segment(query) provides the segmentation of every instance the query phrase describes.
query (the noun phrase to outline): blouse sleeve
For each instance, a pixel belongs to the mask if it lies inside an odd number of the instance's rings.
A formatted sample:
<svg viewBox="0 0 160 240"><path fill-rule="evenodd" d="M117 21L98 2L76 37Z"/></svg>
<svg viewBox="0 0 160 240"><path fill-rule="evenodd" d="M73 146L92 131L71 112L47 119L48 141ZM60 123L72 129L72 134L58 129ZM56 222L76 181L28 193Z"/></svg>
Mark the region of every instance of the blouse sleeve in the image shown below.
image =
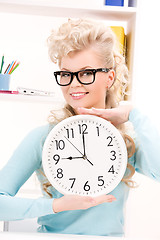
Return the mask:
<svg viewBox="0 0 160 240"><path fill-rule="evenodd" d="M141 114L138 109L133 109L130 113L129 117L129 121L131 121L133 125L136 135L136 151L134 155L134 166L136 171L154 179L158 181L160 181L160 136L158 131L148 117Z"/></svg>
<svg viewBox="0 0 160 240"><path fill-rule="evenodd" d="M50 214L53 214L52 205L53 199L37 198L39 199L27 199L15 197L16 194L22 185L25 183L35 170L39 169L41 165L41 160L42 146L43 138L47 135L48 127L40 127L35 129L27 135L24 139L20 144L4 168L0 172L0 221L9 220L17 220L21 219L38 217Z"/></svg>

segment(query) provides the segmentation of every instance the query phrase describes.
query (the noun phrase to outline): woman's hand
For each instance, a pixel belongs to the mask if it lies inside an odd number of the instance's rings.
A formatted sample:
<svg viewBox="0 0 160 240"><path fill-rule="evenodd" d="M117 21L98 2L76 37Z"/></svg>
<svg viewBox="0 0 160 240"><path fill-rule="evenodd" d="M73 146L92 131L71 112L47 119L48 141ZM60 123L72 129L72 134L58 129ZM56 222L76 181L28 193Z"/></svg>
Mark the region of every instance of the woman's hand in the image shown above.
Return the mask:
<svg viewBox="0 0 160 240"><path fill-rule="evenodd" d="M129 117L129 114L133 107L131 103L127 101L123 101L119 103L118 107L110 109L99 109L93 108L89 109L85 108L77 108L77 113L80 114L88 114L98 116L103 118L109 121L114 125L117 126L128 121Z"/></svg>
<svg viewBox="0 0 160 240"><path fill-rule="evenodd" d="M107 202L110 203L116 200L116 198L112 195L104 195L96 197L85 196L73 195L64 195L63 197L56 199L53 200L53 211L56 213L64 211L73 210L87 209L94 206Z"/></svg>

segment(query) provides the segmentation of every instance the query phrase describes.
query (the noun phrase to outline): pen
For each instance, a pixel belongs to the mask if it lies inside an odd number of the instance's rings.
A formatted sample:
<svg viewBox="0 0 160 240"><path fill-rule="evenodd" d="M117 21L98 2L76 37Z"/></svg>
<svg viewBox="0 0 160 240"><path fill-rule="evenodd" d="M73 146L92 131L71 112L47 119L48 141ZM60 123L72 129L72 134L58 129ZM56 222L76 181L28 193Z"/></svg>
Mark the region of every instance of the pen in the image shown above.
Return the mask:
<svg viewBox="0 0 160 240"><path fill-rule="evenodd" d="M0 73L2 73L2 69L4 64L4 56L3 54L2 59L1 66Z"/></svg>

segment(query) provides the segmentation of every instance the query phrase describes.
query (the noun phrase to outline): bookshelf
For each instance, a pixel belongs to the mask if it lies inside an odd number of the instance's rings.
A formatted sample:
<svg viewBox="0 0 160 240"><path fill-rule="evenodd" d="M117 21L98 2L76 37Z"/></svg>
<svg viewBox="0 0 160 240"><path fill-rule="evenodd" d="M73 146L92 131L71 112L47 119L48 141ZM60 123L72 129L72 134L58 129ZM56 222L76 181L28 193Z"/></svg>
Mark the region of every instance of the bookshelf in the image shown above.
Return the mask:
<svg viewBox="0 0 160 240"><path fill-rule="evenodd" d="M126 4L124 7L108 6L104 5L103 1L99 1L99 6L97 1L92 1L88 0L77 4L72 1L68 1L60 0L62 1L46 0L47 1L37 0L38 1L32 0L0 0L0 13L7 14L16 14L28 16L28 17L33 16L38 16L60 18L68 17L75 18L82 17L93 18L96 20L108 21L112 23L110 24L114 26L114 22L121 24L122 22L126 27L125 31L127 44L127 64L131 74L131 76L133 75L134 63L135 39L136 18L137 12L137 7L126 7ZM0 99L6 101L6 100L17 101L35 101L46 102L55 101L58 100L50 97L30 96L14 96L16 95L11 96L8 94L1 94Z"/></svg>
<svg viewBox="0 0 160 240"><path fill-rule="evenodd" d="M42 96L30 95L14 94L0 94L0 101L9 101L14 102L12 101L19 102L26 102L43 103L50 104L50 103L54 104L55 103L60 103L63 101L58 98L53 96L54 97L48 96Z"/></svg>

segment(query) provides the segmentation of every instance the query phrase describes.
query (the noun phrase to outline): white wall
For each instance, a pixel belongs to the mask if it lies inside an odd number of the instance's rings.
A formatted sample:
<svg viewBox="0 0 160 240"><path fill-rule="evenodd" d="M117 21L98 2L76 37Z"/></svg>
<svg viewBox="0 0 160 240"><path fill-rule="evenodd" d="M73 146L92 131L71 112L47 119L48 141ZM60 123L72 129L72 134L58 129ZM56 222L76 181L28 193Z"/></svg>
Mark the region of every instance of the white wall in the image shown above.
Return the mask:
<svg viewBox="0 0 160 240"><path fill-rule="evenodd" d="M160 2L156 0L144 0L138 0L138 8L136 32L136 44L133 89L133 95L132 99L135 105L139 107L142 112L148 115L153 122L157 127L158 131L160 131L160 110L159 106L160 100L159 101L160 92L160 82L159 71L160 37L159 31L160 15L159 11L160 7ZM151 239L157 238L158 240L160 237L160 231L159 227L160 219L160 184L145 177L140 175L136 174L135 180L140 184L138 188L134 190L131 190L131 192L128 204L128 210L126 226L126 231L128 236L145 237Z"/></svg>
<svg viewBox="0 0 160 240"><path fill-rule="evenodd" d="M15 90L18 86L55 91L57 96L61 93L56 86L53 77L53 72L56 67L50 62L47 53L47 48L45 44L46 39L50 33L51 29L56 25L61 23L64 19L57 19L53 17L29 16L25 15L0 13L1 30L0 43L0 55L5 54L6 64L15 59L19 60L21 63L19 67L11 77L11 88ZM159 83L159 48L160 36L158 32L160 19L159 8L160 3L155 0L139 0L139 9L137 26L136 49L136 56L133 86L133 102L143 111L151 117L159 129ZM29 130L39 125L45 124L47 117L52 106L50 103L35 103L4 101L0 100L1 117L0 122L0 146L3 146L0 153L1 159L0 165L2 166L7 160L18 143ZM139 188L131 191L127 209L128 210L127 217L126 228L127 236L146 237L160 237L159 223L160 221L160 209L159 205L160 199L160 184L137 174L135 180L140 184ZM25 188L35 188L32 181Z"/></svg>
<svg viewBox="0 0 160 240"><path fill-rule="evenodd" d="M159 8L160 10L160 2L156 0L151 0L153 1L148 0L142 1L144 0L138 0L138 7L139 5L138 11L136 39L136 45L135 66L135 70L134 74L135 74L133 86L133 96L134 94L133 100L137 106L138 106L146 113L150 116L157 125L160 130L159 116L160 118L159 101L159 91L160 87L159 70L160 69L159 65L160 43L159 25L160 19Z"/></svg>

